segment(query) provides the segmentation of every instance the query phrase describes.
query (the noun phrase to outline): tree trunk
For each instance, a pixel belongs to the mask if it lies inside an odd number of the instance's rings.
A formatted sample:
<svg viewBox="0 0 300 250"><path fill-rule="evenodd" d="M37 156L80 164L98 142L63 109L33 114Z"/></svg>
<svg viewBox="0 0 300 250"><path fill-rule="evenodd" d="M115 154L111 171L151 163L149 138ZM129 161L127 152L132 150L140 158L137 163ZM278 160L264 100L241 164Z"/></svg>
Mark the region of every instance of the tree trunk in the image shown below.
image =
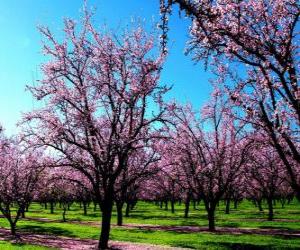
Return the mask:
<svg viewBox="0 0 300 250"><path fill-rule="evenodd" d="M212 210L211 208L208 212L209 227L209 231L215 231L215 213L214 209Z"/></svg>
<svg viewBox="0 0 300 250"><path fill-rule="evenodd" d="M100 238L99 242L98 249L108 249L108 244L110 232L111 223L111 219L113 202L112 192L108 194L107 194L105 199L104 199L101 208L102 206L102 222Z"/></svg>
<svg viewBox="0 0 300 250"><path fill-rule="evenodd" d="M189 196L186 200L185 205L184 218L188 218L189 212L190 201L190 197Z"/></svg>
<svg viewBox="0 0 300 250"><path fill-rule="evenodd" d="M267 200L268 206L268 211L269 209L268 216L268 220L271 221L272 221L274 216L273 209L273 205L272 198L268 198Z"/></svg>
<svg viewBox="0 0 300 250"><path fill-rule="evenodd" d="M175 213L175 204L174 200L171 200L171 213Z"/></svg>
<svg viewBox="0 0 300 250"><path fill-rule="evenodd" d="M44 204L44 208L46 211L47 207L47 202L45 202Z"/></svg>
<svg viewBox="0 0 300 250"><path fill-rule="evenodd" d="M123 224L123 213L122 215L123 202L116 202L117 212L117 224L118 226L122 226Z"/></svg>
<svg viewBox="0 0 300 250"><path fill-rule="evenodd" d="M165 201L165 210L168 210L168 201Z"/></svg>
<svg viewBox="0 0 300 250"><path fill-rule="evenodd" d="M212 202L207 202L205 205L207 212L208 219L209 225L209 231L215 231L215 213L216 203Z"/></svg>
<svg viewBox="0 0 300 250"><path fill-rule="evenodd" d="M260 212L264 211L263 210L262 205L262 201L261 200L257 200L258 207Z"/></svg>
<svg viewBox="0 0 300 250"><path fill-rule="evenodd" d="M126 206L125 217L129 217L130 209L130 205L128 201L126 204Z"/></svg>
<svg viewBox="0 0 300 250"><path fill-rule="evenodd" d="M54 202L51 201L50 204L50 213L53 214L54 214Z"/></svg>
<svg viewBox="0 0 300 250"><path fill-rule="evenodd" d="M237 209L238 205L238 200L234 200L234 209Z"/></svg>
<svg viewBox="0 0 300 250"><path fill-rule="evenodd" d="M16 236L16 223L15 223L11 221L10 221L11 235Z"/></svg>
<svg viewBox="0 0 300 250"><path fill-rule="evenodd" d="M230 199L226 199L226 206L225 213L228 214L229 214L230 210Z"/></svg>
<svg viewBox="0 0 300 250"><path fill-rule="evenodd" d="M63 212L62 216L63 218L63 222L66 222L66 212L67 208L64 204L63 207Z"/></svg>
<svg viewBox="0 0 300 250"><path fill-rule="evenodd" d="M88 215L87 214L87 206L86 202L83 202L83 206L84 216Z"/></svg>

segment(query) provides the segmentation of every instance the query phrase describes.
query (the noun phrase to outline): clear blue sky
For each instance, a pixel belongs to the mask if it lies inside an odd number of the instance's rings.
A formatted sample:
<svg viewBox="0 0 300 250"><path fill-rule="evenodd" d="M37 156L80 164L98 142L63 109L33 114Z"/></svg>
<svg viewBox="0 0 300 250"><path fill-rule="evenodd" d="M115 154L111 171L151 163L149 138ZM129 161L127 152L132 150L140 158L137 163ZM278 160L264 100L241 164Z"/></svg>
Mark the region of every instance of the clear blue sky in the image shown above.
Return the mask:
<svg viewBox="0 0 300 250"><path fill-rule="evenodd" d="M12 134L16 131L15 123L20 120L22 112L29 111L35 105L30 93L25 91L25 85L31 84L36 79L40 77L38 73L40 64L44 59L40 52L41 50L41 37L36 28L38 24L48 25L55 33L62 29L62 21L64 17L78 18L82 4L82 0L2 0L0 3L0 30L1 34L0 45L0 123L5 127L7 134ZM174 98L183 103L187 101L192 102L197 110L208 99L211 88L208 79L212 77L209 73L204 71L203 65L199 64L195 65L191 60L191 58L183 54L184 49L188 36L188 20L179 18L176 11L171 19L170 25L171 29L170 34L170 53L162 74L162 83L173 84L173 90L169 93L168 98ZM116 29L129 23L132 17L138 17L145 21L146 26L150 27L153 23L153 19L159 21L159 11L158 0L149 0L145 1L137 0L88 0L89 5L97 8L97 13L95 19L95 24L100 26L106 24L109 28Z"/></svg>

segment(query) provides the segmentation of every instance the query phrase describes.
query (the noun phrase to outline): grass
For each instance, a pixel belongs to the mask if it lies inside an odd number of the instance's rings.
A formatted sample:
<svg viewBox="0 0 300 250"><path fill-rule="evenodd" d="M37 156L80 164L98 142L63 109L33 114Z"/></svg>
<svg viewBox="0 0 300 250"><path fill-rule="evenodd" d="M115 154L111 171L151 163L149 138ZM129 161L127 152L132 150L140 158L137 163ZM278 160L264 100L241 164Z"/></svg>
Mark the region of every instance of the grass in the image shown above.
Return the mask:
<svg viewBox="0 0 300 250"><path fill-rule="evenodd" d="M129 229L118 227L113 227L111 233L111 239L115 240L137 242L182 247L187 247L197 249L300 249L300 238L258 235L253 234L249 235L238 235L211 233L184 233L165 231L159 231L135 229ZM239 205L238 209L232 209L230 214L226 215L224 212L224 204L220 203L216 213L216 225L220 227L253 228L267 228L296 230L300 230L300 204L295 201L282 210L280 203L275 206L275 221L270 222L266 220L267 216L267 208L261 213L251 202L245 201ZM98 239L99 235L99 226L95 225L81 225L73 221L81 221L100 222L100 210L93 211L92 205L89 209L87 217L83 215L83 211L78 204L73 204L70 211L67 212L67 223L55 222L43 222L31 220L23 220L18 223L18 229L39 233L44 233L72 237L94 239ZM190 218L186 219L183 218L184 205L176 205L176 210L174 214L158 207L151 203L139 202L136 207L132 212L129 218L124 218L124 223L139 224L148 224L168 226L207 226L206 214L203 205L197 206L198 211L191 208ZM62 220L61 209L57 206L53 214L38 204L33 204L30 209L26 214L27 217L44 218L58 220ZM8 228L8 224L4 219L0 219L0 226ZM116 213L114 210L112 223L116 223Z"/></svg>
<svg viewBox="0 0 300 250"><path fill-rule="evenodd" d="M0 249L3 250L22 250L20 249L29 250L40 250L53 249L55 248L50 248L39 246L26 244L14 243L9 242L5 241L0 241Z"/></svg>

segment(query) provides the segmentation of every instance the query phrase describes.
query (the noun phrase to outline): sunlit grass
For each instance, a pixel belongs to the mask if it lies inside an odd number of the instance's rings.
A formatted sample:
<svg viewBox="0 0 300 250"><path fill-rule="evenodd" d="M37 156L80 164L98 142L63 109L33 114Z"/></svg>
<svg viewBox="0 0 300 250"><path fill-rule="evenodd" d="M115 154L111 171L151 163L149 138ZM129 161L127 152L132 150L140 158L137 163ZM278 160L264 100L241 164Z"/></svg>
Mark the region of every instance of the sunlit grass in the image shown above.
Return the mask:
<svg viewBox="0 0 300 250"><path fill-rule="evenodd" d="M3 250L35 250L41 250L52 249L54 250L54 248L49 248L40 246L25 244L21 244L13 243L5 241L0 241L0 249Z"/></svg>

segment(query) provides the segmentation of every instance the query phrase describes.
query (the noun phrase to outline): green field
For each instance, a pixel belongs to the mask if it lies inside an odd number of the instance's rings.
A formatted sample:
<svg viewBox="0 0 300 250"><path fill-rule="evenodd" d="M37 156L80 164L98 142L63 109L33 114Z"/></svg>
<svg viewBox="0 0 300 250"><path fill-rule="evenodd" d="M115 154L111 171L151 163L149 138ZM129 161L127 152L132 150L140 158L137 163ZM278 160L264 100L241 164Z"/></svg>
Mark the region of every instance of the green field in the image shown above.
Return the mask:
<svg viewBox="0 0 300 250"><path fill-rule="evenodd" d="M126 241L147 243L199 249L294 249L300 249L300 237L288 236L279 236L252 234L245 234L235 235L227 233L222 233L196 232L190 233L174 231L159 230L119 227L113 226L111 233L111 239L121 241ZM88 210L88 215L84 216L83 211L78 204L73 204L67 214L67 222L61 222L62 216L62 212L58 205L55 209L54 214L51 214L49 209L45 210L40 204L33 204L26 214L27 219L18 222L18 229L25 231L88 239L98 239L99 234L100 210L94 211L92 205ZM224 213L224 206L223 201L217 209L216 218L216 227L260 229L300 230L300 204L294 201L283 209L279 203L275 205L275 220L271 222L267 220L267 208L261 213L251 202L245 201L239 205L238 209L232 209L228 215ZM124 224L141 224L167 226L207 226L206 214L202 203L199 205L195 211L191 205L190 218L184 219L183 217L184 205L176 205L174 214L169 211L160 208L152 203L139 202L128 218L124 218ZM0 249L19 249L21 246L16 246L11 245L0 245ZM8 227L8 224L4 218L0 218L0 227ZM116 212L114 211L112 223L116 224ZM52 221L40 221L39 218L46 218ZM24 248L24 245L21 249L45 249L43 248Z"/></svg>

